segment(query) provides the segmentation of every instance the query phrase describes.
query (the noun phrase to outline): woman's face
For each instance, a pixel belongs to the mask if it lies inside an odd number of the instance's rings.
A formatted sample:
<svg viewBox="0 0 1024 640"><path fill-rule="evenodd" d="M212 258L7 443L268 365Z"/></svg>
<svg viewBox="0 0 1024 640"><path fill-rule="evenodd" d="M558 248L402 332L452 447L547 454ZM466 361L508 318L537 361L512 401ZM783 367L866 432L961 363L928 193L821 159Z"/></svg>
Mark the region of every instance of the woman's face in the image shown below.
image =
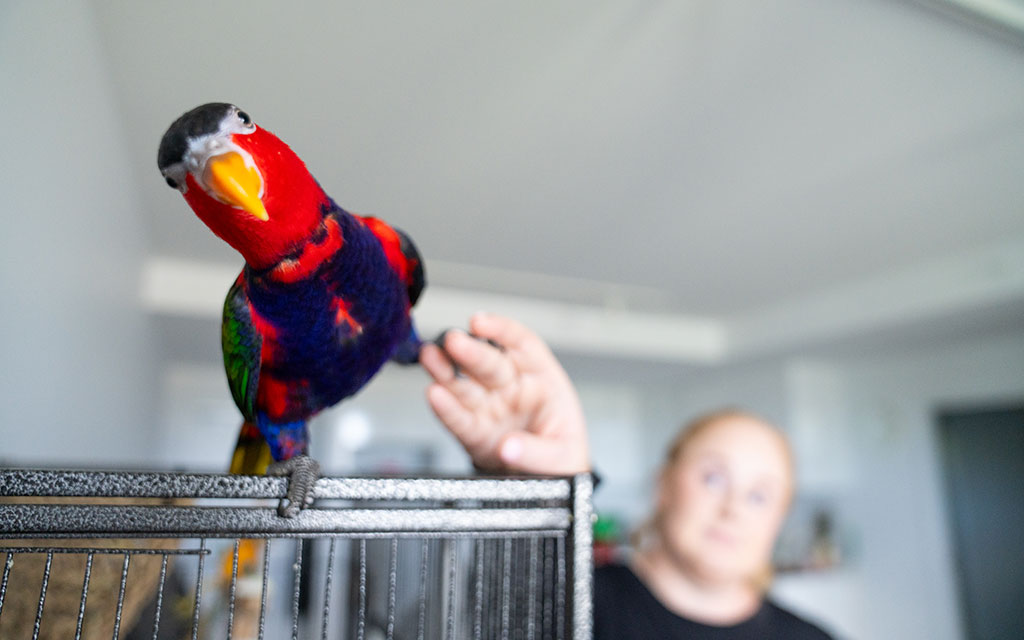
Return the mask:
<svg viewBox="0 0 1024 640"><path fill-rule="evenodd" d="M789 504L792 481L788 451L780 436L765 424L746 416L728 416L720 419L693 437L661 480L658 529L666 550L686 573L701 581L720 584L751 580L768 566L773 545Z"/></svg>

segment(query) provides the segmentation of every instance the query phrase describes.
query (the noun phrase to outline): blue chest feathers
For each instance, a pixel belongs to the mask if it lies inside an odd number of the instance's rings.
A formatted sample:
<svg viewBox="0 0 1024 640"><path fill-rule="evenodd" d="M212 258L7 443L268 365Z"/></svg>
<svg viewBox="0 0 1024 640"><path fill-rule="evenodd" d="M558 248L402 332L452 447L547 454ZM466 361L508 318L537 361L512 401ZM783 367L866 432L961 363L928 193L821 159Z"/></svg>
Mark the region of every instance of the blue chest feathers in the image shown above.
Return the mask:
<svg viewBox="0 0 1024 640"><path fill-rule="evenodd" d="M357 392L395 352L397 345L409 335L411 328L408 297L405 286L391 267L377 237L356 219L342 212L334 217L340 225L343 243L340 249L326 259L309 276L294 282L283 283L263 274L246 269L247 295L261 325L259 329L264 343L261 371L301 392L290 394L294 400L287 412L290 418L304 418Z"/></svg>

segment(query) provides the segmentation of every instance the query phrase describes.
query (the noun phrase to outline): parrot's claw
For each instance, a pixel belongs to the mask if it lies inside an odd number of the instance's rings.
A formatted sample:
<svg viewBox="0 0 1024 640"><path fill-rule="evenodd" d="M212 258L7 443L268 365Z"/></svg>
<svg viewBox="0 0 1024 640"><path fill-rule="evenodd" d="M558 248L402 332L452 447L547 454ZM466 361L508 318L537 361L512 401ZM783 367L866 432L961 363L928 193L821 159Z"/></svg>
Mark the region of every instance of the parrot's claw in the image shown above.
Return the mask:
<svg viewBox="0 0 1024 640"><path fill-rule="evenodd" d="M266 474L272 476L289 476L288 491L286 497L281 500L278 507L278 514L285 518L293 518L303 509L312 505L314 498L314 486L320 474L320 466L316 460L306 455L300 455L289 459L273 463L268 468Z"/></svg>

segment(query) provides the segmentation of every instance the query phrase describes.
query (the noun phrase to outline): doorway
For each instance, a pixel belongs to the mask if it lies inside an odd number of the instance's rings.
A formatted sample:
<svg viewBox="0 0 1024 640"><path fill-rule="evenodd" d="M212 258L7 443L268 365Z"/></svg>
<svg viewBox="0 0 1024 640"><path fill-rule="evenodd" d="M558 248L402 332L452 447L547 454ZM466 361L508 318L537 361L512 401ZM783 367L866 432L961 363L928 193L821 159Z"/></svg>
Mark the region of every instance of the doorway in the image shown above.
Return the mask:
<svg viewBox="0 0 1024 640"><path fill-rule="evenodd" d="M1024 403L1016 406L950 411L938 413L938 425L943 471L957 572L957 579L966 635L969 640L1019 639L1024 625L1024 479Z"/></svg>

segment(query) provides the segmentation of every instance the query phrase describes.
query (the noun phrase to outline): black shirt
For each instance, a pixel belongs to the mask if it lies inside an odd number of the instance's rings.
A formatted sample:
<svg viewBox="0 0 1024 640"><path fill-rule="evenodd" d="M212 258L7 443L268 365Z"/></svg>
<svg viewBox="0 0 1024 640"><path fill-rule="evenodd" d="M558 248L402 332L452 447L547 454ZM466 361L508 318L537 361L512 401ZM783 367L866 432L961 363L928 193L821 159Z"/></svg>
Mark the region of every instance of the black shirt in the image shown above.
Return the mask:
<svg viewBox="0 0 1024 640"><path fill-rule="evenodd" d="M772 640L831 640L830 636L818 627L803 620L766 599L758 611L747 620L731 626L717 626L699 623L680 616L668 610L626 566L610 565L596 569L594 577L594 640Z"/></svg>

